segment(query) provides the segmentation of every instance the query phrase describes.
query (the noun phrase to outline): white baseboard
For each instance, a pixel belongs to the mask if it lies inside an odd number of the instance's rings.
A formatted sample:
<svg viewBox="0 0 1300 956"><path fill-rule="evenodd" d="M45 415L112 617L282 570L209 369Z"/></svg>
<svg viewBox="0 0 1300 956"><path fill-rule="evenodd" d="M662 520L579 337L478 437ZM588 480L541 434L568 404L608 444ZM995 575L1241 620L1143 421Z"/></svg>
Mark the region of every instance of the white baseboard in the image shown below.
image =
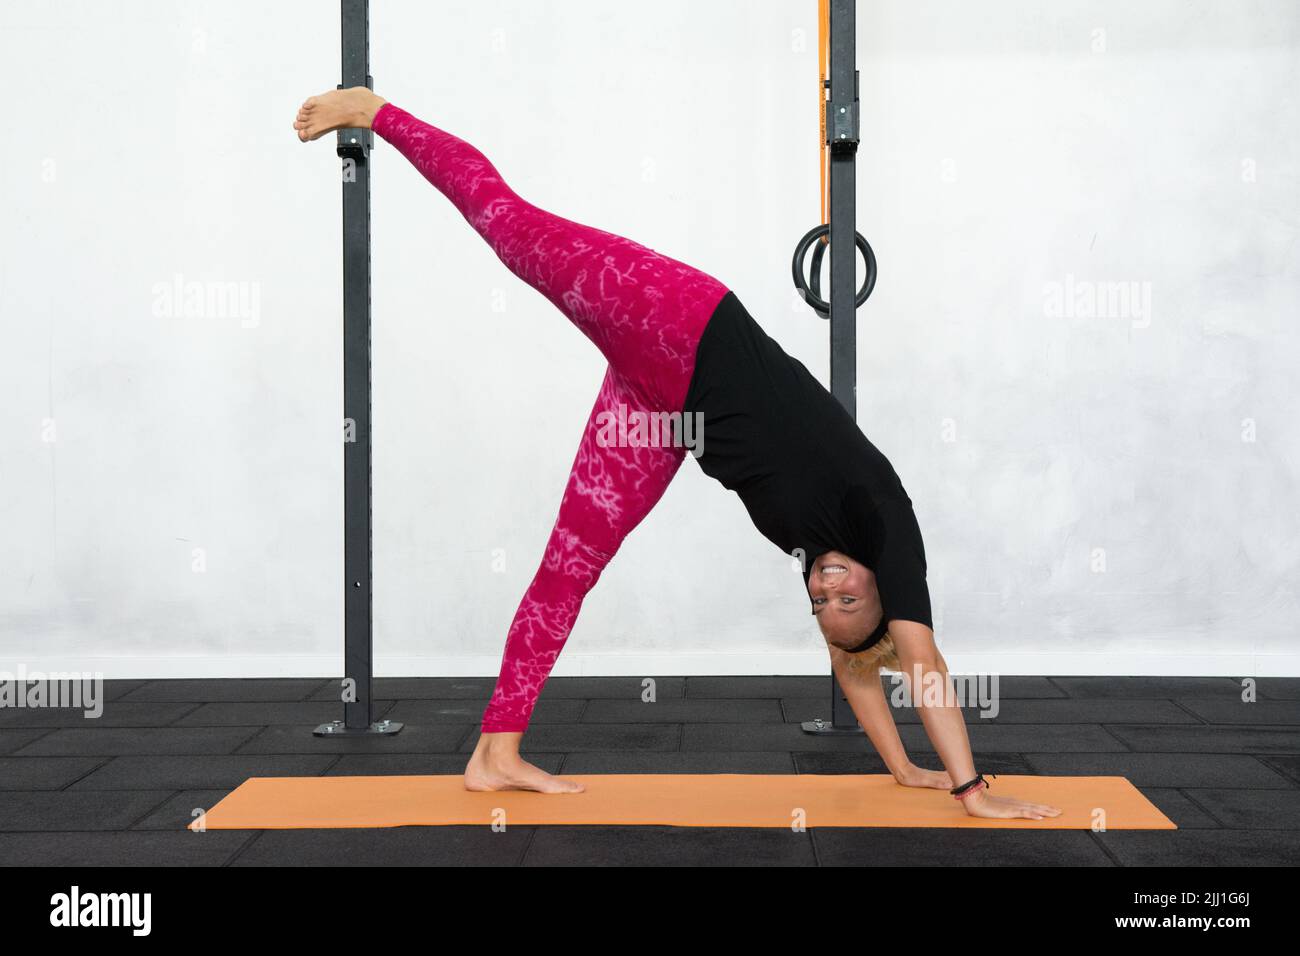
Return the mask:
<svg viewBox="0 0 1300 956"><path fill-rule="evenodd" d="M1149 652L1126 655L1107 652L944 653L951 671L962 673L996 673L1000 675L1099 676L1180 676L1285 677L1300 676L1300 653L1280 654L1160 654ZM339 656L283 655L195 656L40 656L21 659L0 656L0 679L18 672L96 674L108 679L322 678L340 676L343 658ZM721 653L565 654L557 664L553 676L829 675L829 664L824 650L782 653ZM447 677L496 676L501 661L497 654L459 657L376 657L376 677Z"/></svg>

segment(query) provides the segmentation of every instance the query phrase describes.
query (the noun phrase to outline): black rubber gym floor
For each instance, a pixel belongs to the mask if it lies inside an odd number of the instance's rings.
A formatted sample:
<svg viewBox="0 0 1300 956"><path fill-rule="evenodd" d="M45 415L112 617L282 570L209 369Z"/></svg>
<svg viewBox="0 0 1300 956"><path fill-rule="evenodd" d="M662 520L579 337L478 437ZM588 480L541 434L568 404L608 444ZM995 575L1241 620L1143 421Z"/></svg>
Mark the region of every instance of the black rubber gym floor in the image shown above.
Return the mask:
<svg viewBox="0 0 1300 956"><path fill-rule="evenodd" d="M1227 678L1007 677L1000 681L1000 714L994 719L966 716L978 770L987 774L1125 775L1179 826L1178 831L1121 831L897 829L704 829L592 827L413 827L386 829L191 832L184 829L196 809L210 807L249 776L460 773L477 737L477 722L494 682L487 678L376 680L377 715L407 723L400 735L381 739L318 739L310 733L316 724L341 717L335 682L319 679L108 681L103 716L91 721L70 710L0 709L0 862L6 865L336 866L345 865L848 865L1287 866L1300 858L1300 679L1259 679L1257 702L1243 703L1241 682ZM555 773L887 773L865 737L819 738L802 734L798 722L828 713L828 677L658 677L656 704L642 704L640 678L555 678L547 684L524 744L530 760ZM895 712L904 742L918 765L941 768L915 711Z"/></svg>

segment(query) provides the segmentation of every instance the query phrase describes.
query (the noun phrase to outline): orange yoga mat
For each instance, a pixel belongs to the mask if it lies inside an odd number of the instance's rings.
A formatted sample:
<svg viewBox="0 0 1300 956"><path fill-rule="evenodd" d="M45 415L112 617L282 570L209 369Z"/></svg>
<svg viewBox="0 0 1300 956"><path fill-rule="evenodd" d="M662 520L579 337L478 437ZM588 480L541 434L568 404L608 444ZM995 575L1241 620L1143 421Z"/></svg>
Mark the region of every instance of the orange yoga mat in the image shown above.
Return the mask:
<svg viewBox="0 0 1300 956"><path fill-rule="evenodd" d="M991 792L1059 807L1062 815L1042 820L995 820L968 816L947 791L902 787L890 775L844 775L633 774L627 775L568 775L586 786L585 793L545 795L527 792L467 792L459 775L250 778L189 827L193 829L267 829L474 825L601 825L709 827L919 827L1088 829L1096 825L1109 829L1178 829L1124 777L1065 777L1001 775L991 779Z"/></svg>

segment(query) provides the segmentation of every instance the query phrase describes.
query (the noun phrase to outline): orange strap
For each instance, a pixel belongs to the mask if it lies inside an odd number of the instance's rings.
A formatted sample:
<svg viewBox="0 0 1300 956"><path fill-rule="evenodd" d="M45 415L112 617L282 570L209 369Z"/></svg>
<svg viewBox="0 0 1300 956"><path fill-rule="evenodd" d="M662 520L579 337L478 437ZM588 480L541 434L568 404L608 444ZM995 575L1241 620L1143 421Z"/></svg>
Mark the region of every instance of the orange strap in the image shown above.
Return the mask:
<svg viewBox="0 0 1300 956"><path fill-rule="evenodd" d="M829 36L829 0L819 0L819 34L818 47L819 69L818 91L820 136L819 149L821 221L823 225L828 223L827 157L826 101L826 87L828 64Z"/></svg>

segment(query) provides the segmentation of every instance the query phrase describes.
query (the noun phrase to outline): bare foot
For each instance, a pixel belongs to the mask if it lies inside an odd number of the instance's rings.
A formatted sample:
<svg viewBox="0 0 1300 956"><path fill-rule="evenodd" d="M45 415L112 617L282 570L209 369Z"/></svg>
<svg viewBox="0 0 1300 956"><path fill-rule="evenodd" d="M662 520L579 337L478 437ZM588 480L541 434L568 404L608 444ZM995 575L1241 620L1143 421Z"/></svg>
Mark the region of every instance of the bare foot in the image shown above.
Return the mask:
<svg viewBox="0 0 1300 956"><path fill-rule="evenodd" d="M354 87L341 90L333 90L308 98L302 105L293 124L299 139L304 142L314 140L334 130L346 128L369 128L377 111L386 101L365 87Z"/></svg>
<svg viewBox="0 0 1300 956"><path fill-rule="evenodd" d="M518 743L523 734L482 734L465 772L464 781L466 790L475 791L526 790L544 793L578 793L586 790L582 784L554 776L523 760L518 754Z"/></svg>

